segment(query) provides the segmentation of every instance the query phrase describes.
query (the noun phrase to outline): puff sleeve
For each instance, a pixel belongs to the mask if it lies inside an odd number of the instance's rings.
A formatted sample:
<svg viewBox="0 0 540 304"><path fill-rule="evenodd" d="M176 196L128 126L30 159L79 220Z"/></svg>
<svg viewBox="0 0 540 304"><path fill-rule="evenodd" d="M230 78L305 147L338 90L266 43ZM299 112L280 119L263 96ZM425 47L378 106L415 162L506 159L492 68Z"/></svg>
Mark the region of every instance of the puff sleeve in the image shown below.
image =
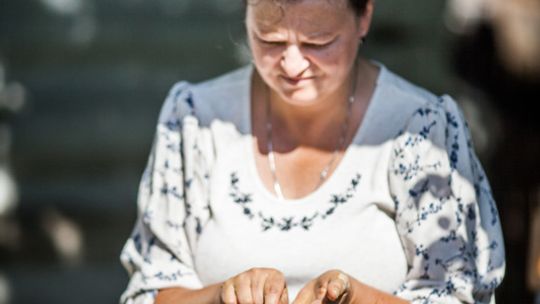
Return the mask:
<svg viewBox="0 0 540 304"><path fill-rule="evenodd" d="M180 286L188 288L200 288L202 285L194 269L190 245L190 236L186 229L189 225L190 207L186 202L186 188L189 172L189 162L184 157L186 144L182 135L193 121L193 105L187 83L183 82L176 85L172 88L161 110L153 145L148 162L140 183L138 195L138 217L133 232L123 248L120 259L131 277L128 285L119 302L132 304L153 303L158 289L167 287Z"/></svg>
<svg viewBox="0 0 540 304"><path fill-rule="evenodd" d="M388 174L390 192L395 204L395 217L396 225L408 262L407 279L395 294L414 303L490 303L493 299L494 290L500 283L504 275L505 262L503 240L497 211L486 176L474 152L466 123L457 105L450 97L444 96L437 101L418 108L395 139Z"/></svg>

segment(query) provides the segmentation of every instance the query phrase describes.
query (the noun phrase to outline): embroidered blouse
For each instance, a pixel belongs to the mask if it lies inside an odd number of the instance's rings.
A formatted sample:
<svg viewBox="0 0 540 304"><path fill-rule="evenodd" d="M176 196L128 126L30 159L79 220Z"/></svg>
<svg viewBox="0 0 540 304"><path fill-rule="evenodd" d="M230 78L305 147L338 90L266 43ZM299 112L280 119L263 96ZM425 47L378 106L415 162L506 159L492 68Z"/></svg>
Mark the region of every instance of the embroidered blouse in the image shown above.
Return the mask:
<svg viewBox="0 0 540 304"><path fill-rule="evenodd" d="M250 122L250 81L253 68L249 66L197 85L181 81L172 88L162 108L151 153L140 184L138 200L138 218L133 232L122 251L121 259L130 275L130 283L120 299L122 303L152 303L159 288L171 287L199 288L225 280L252 267L271 267L282 271L286 277L291 300L305 283L330 269L339 269L367 284L416 303L489 303L504 274L505 257L498 214L486 176L474 152L466 123L456 103L448 96L439 97L411 84L382 66L375 91L361 125L333 174L314 192L300 199L280 201L266 189L259 177L255 165Z"/></svg>

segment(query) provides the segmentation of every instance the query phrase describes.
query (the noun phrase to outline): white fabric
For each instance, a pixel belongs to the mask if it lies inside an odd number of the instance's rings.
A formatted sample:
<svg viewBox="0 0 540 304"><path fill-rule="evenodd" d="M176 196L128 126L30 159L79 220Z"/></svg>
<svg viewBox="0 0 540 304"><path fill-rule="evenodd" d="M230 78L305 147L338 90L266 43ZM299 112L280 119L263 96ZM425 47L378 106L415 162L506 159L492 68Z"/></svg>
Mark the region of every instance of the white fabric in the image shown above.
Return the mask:
<svg viewBox="0 0 540 304"><path fill-rule="evenodd" d="M264 187L256 170L250 131L250 78L253 67L246 67L213 80L194 85L182 82L173 87L161 111L152 152L140 185L138 222L122 253L121 259L131 275L130 284L121 299L121 303L152 303L158 288L176 286L198 288L221 281L253 267L273 267L285 273L292 300L303 285L327 270L340 269L364 283L418 303L488 303L496 286L501 282L504 272L504 253L498 216L487 180L473 151L466 124L455 102L446 96L438 97L407 82L381 66L377 86L362 124L336 170L320 188L302 199L280 202Z"/></svg>

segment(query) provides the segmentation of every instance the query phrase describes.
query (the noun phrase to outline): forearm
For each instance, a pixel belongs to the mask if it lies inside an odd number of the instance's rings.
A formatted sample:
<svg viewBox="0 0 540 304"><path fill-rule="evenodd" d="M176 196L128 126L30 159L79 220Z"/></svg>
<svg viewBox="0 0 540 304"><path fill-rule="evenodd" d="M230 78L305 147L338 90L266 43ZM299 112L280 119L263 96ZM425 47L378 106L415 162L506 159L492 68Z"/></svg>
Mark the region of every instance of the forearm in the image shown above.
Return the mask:
<svg viewBox="0 0 540 304"><path fill-rule="evenodd" d="M221 284L215 284L196 290L176 287L174 288L169 288L160 290L155 300L155 304L220 304L220 294Z"/></svg>
<svg viewBox="0 0 540 304"><path fill-rule="evenodd" d="M406 304L410 302L393 295L364 284L354 279L351 280L350 297L350 304Z"/></svg>

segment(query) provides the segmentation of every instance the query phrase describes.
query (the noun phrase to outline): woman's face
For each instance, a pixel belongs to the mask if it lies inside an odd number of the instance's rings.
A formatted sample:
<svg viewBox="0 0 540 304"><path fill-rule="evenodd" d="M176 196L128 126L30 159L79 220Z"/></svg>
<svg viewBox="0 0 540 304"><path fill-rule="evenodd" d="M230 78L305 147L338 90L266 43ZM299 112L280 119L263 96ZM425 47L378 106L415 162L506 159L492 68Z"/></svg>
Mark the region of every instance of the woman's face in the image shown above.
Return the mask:
<svg viewBox="0 0 540 304"><path fill-rule="evenodd" d="M349 76L355 60L360 38L366 35L371 21L371 2L363 16L359 17L348 5L347 0L318 0L282 1L281 6L272 0L261 0L248 5L246 15L247 32L255 66L263 80L286 102L297 105L309 105L330 96L341 88L349 88Z"/></svg>

